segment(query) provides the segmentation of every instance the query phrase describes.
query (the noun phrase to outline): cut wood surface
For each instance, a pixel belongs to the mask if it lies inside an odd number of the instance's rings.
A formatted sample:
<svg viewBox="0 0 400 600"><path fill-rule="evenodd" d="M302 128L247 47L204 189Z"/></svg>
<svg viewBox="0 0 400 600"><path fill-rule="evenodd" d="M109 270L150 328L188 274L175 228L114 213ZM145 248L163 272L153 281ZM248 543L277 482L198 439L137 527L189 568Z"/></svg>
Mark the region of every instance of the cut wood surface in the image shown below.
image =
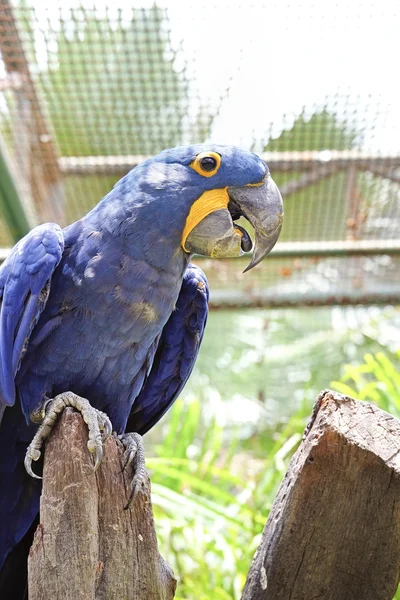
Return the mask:
<svg viewBox="0 0 400 600"><path fill-rule="evenodd" d="M400 570L400 421L376 407L326 390L319 395L302 444L294 456L278 492L251 567L241 600L392 600L398 585Z"/></svg>
<svg viewBox="0 0 400 600"><path fill-rule="evenodd" d="M93 460L87 449L87 429L80 414L66 408L46 444L44 466L40 521L30 553L28 565L29 600L169 600L174 598L176 583L172 571L160 555L158 551L150 497L150 482L138 494L128 510L124 510L130 491L131 467L122 472L123 446L112 437L105 442L103 459L97 473L93 472Z"/></svg>

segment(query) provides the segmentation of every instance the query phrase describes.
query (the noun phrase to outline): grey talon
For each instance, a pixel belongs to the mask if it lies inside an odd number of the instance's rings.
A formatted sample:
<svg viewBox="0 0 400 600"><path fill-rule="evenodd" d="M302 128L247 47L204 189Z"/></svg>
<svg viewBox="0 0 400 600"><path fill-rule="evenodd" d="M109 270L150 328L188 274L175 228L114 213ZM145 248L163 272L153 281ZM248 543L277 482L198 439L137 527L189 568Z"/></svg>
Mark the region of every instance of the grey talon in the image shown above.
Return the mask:
<svg viewBox="0 0 400 600"><path fill-rule="evenodd" d="M134 473L131 483L131 492L127 503L124 509L128 509L134 499L147 480L147 472L145 464L145 454L142 437L139 433L127 433L117 437L123 444L125 448L123 470L133 463Z"/></svg>
<svg viewBox="0 0 400 600"><path fill-rule="evenodd" d="M43 478L42 477L35 474L32 469L32 461L36 461L40 459L41 453L40 451L35 449L36 448L31 448L32 444L30 444L26 453L24 461L24 465L27 472L33 478L41 480Z"/></svg>
<svg viewBox="0 0 400 600"><path fill-rule="evenodd" d="M103 443L108 436L112 433L112 427L111 422L106 414L92 407L87 399L81 397L71 392L66 392L57 396L52 400L46 399L45 403L33 414L36 422L40 410L43 415L43 419L32 441L28 446L24 462L26 470L33 478L42 479L32 471L32 461L37 461L41 455L41 448L44 442L49 435L58 417L66 407L72 407L82 414L81 415L88 427L88 439L87 446L89 451L94 454L94 470L97 470L101 462L103 455Z"/></svg>

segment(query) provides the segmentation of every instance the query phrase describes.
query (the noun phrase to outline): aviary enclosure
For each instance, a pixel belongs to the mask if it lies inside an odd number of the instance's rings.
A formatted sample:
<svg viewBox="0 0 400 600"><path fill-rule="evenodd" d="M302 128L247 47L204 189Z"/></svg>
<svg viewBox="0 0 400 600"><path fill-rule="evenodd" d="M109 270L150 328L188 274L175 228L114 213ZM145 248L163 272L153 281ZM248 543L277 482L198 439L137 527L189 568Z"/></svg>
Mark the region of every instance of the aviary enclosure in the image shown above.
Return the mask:
<svg viewBox="0 0 400 600"><path fill-rule="evenodd" d="M211 290L209 319L202 348L191 378L173 408L145 438L147 465L151 477L154 520L160 552L178 579L175 598L227 600L325 598L391 600L396 592L400 565L398 521L400 378L399 330L400 322L400 129L395 54L399 17L395 4L302 3L230 3L62 0L0 0L0 257L4 261L13 245L35 226L48 221L67 226L92 208L126 172L166 148L197 142L235 144L258 153L266 161L285 201L285 222L279 241L263 264L243 275L249 257L215 261L200 256L193 259L206 272ZM64 499L82 519L77 531L68 520L61 536L84 542L94 529L97 533L84 557L71 553L68 569L51 578L47 553L38 551L30 574L30 600L58 597L60 581L69 582L71 595L83 579L88 586L82 598L173 598L172 572L156 552L152 516L145 501L120 518L113 514L110 490L115 484L117 451L111 447L101 473L84 478L85 496ZM56 475L63 460L53 439L49 443L44 516L55 540L58 529L47 512L49 499L65 492ZM78 463L86 474L91 463L82 448L85 432L76 414L65 414L55 436L61 445L67 421L73 423ZM327 387L336 390L321 396L303 443L302 437L318 393ZM129 589L122 573L125 564L134 565ZM115 525L126 533L114 539L110 532ZM120 555L108 560L118 543ZM143 550L139 536L151 541ZM373 403L360 404L343 396Z"/></svg>

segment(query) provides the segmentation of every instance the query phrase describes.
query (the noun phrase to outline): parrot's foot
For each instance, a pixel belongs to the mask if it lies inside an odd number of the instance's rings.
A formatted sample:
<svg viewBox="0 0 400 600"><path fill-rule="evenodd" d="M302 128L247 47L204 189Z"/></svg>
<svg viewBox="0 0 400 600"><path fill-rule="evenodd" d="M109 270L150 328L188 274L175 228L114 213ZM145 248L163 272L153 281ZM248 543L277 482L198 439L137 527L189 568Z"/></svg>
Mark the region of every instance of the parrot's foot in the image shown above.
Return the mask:
<svg viewBox="0 0 400 600"><path fill-rule="evenodd" d="M142 489L147 479L147 471L145 465L145 455L142 436L137 433L126 433L117 437L123 444L125 448L123 470L133 463L134 471L134 475L131 484L132 487L129 499L125 509L128 509L132 501L136 496L140 489Z"/></svg>
<svg viewBox="0 0 400 600"><path fill-rule="evenodd" d="M32 471L32 461L39 460L43 443L49 435L58 417L66 407L72 407L79 411L88 427L89 435L87 446L90 452L94 454L95 460L94 471L98 468L103 456L103 442L112 433L112 426L108 416L104 413L92 407L87 399L81 397L71 392L65 392L57 396L52 400L47 400L44 406L42 422L27 450L24 463L26 470L33 478L42 479ZM34 416L37 418L37 411Z"/></svg>

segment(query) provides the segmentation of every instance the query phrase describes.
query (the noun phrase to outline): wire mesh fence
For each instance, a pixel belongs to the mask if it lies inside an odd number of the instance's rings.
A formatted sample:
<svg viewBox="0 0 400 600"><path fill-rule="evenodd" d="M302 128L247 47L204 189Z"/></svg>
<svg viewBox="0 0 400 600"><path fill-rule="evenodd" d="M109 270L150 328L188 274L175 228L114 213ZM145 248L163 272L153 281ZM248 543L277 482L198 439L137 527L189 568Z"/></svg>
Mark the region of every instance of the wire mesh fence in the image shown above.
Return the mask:
<svg viewBox="0 0 400 600"><path fill-rule="evenodd" d="M207 3L94 2L79 0L43 0L38 2L0 0L0 150L17 192L17 196L1 185L0 243L7 247L31 226L47 219L66 225L86 213L112 186L116 180L146 156L175 145L210 140L222 143L236 143L262 153L285 198L285 222L281 238L269 260L244 277L242 260L207 264L215 306L279 306L309 304L398 302L400 298L399 258L400 254L400 124L395 110L400 100L391 63L391 48L399 21L395 6L360 5L356 10L341 2L320 7L306 3L236 5ZM372 48L370 33L376 41Z"/></svg>

